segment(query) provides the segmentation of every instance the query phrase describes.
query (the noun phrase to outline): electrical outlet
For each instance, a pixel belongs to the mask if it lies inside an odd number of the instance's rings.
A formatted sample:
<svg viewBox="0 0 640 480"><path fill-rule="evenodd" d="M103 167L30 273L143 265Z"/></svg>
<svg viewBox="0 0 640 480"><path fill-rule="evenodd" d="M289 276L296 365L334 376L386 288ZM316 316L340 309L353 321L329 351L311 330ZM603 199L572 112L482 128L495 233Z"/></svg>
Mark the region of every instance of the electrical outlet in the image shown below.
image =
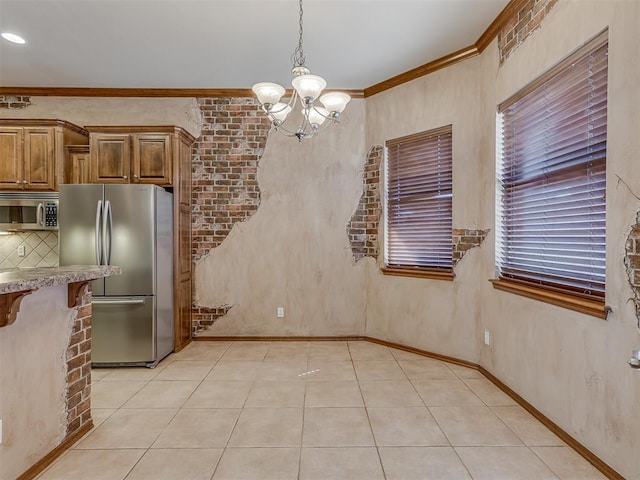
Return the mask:
<svg viewBox="0 0 640 480"><path fill-rule="evenodd" d="M284 307L277 307L277 317L280 318L284 318L285 314L284 311Z"/></svg>
<svg viewBox="0 0 640 480"><path fill-rule="evenodd" d="M484 344L488 346L490 346L491 342L491 335L489 331L490 330L484 330Z"/></svg>
<svg viewBox="0 0 640 480"><path fill-rule="evenodd" d="M18 249L18 256L20 257L24 257L25 255L25 246L23 245L19 245L17 251Z"/></svg>

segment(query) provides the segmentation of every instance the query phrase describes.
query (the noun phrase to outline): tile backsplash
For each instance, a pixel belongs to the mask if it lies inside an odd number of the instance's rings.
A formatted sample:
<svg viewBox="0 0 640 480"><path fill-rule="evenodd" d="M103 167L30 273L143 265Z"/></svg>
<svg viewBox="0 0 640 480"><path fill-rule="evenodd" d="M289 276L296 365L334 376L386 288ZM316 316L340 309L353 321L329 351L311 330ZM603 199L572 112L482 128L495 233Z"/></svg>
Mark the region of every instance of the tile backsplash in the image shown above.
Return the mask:
<svg viewBox="0 0 640 480"><path fill-rule="evenodd" d="M0 269L20 267L47 267L58 266L59 262L58 251L58 236L57 232L38 231L26 232L13 233L6 235L0 235ZM24 256L19 256L19 246L24 246Z"/></svg>

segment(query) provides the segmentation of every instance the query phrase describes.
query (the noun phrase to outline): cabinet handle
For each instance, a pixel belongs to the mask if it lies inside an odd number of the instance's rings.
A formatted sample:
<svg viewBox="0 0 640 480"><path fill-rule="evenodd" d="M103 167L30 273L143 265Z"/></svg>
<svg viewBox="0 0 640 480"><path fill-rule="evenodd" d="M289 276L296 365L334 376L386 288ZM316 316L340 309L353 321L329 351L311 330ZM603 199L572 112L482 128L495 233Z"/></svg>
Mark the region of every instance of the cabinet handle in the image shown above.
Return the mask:
<svg viewBox="0 0 640 480"><path fill-rule="evenodd" d="M123 179L127 179L128 177L129 176L125 175L124 174Z"/></svg>
<svg viewBox="0 0 640 480"><path fill-rule="evenodd" d="M134 179L138 179L138 175L134 175Z"/></svg>
<svg viewBox="0 0 640 480"><path fill-rule="evenodd" d="M22 181L23 184L27 184L28 182L25 180Z"/></svg>
<svg viewBox="0 0 640 480"><path fill-rule="evenodd" d="M18 180L17 179L16 184L20 184L21 182L22 181Z"/></svg>

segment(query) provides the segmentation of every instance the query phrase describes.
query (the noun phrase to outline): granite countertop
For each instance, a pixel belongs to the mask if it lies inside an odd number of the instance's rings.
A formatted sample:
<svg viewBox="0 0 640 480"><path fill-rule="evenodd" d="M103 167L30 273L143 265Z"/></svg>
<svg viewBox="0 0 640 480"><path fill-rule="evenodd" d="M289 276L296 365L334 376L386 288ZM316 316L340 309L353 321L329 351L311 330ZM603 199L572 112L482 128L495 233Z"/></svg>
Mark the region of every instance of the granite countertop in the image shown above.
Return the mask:
<svg viewBox="0 0 640 480"><path fill-rule="evenodd" d="M0 294L3 294L59 285L64 285L70 283L95 279L119 274L121 271L120 267L114 266L90 265L73 265L75 266L32 268L19 268L0 270Z"/></svg>

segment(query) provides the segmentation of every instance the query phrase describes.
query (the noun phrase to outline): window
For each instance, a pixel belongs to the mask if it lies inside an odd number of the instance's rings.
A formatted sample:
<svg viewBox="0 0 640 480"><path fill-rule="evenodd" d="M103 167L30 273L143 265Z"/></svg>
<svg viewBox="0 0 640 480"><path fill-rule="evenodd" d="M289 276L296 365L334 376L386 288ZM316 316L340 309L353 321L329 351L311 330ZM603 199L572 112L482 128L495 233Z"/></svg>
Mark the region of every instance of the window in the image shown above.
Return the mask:
<svg viewBox="0 0 640 480"><path fill-rule="evenodd" d="M607 124L607 32L597 37L517 94L499 106L498 125L498 198L496 255L498 279L494 286L595 315L603 317L605 286L605 191Z"/></svg>
<svg viewBox="0 0 640 480"><path fill-rule="evenodd" d="M387 151L385 183L386 191L385 268L383 272L389 274L424 276L434 278L452 279L452 129L451 125L386 142Z"/></svg>

